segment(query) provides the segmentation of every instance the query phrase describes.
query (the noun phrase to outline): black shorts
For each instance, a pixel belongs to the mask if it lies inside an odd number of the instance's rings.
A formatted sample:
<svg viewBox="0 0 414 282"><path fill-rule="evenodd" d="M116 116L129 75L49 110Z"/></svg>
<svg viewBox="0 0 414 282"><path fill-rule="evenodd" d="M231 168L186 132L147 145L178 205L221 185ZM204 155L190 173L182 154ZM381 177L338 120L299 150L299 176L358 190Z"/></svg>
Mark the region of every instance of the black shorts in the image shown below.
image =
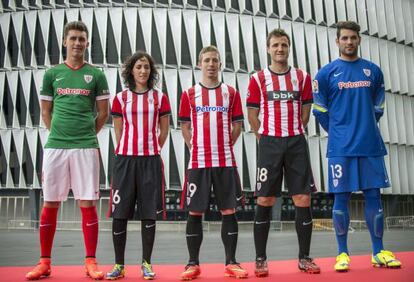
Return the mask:
<svg viewBox="0 0 414 282"><path fill-rule="evenodd" d="M116 155L114 162L111 197L112 217L118 219L133 219L136 205L139 219L149 219L156 220L159 214L162 214L164 210L164 187L162 161L160 156L142 156L144 157Z"/></svg>
<svg viewBox="0 0 414 282"><path fill-rule="evenodd" d="M238 204L242 202L243 197L240 179L236 167L216 167L212 168L188 169L186 192L185 197L186 205L189 211L198 212L205 212L209 206L211 194L211 186L216 197L218 209L220 210L236 208Z"/></svg>
<svg viewBox="0 0 414 282"><path fill-rule="evenodd" d="M282 180L284 175L286 185L290 195L307 194L316 191L311 168L308 147L304 134L290 137L275 137L262 135L259 141L259 148L256 181L256 185L255 196L260 197L272 197L270 196L281 197L281 192Z"/></svg>

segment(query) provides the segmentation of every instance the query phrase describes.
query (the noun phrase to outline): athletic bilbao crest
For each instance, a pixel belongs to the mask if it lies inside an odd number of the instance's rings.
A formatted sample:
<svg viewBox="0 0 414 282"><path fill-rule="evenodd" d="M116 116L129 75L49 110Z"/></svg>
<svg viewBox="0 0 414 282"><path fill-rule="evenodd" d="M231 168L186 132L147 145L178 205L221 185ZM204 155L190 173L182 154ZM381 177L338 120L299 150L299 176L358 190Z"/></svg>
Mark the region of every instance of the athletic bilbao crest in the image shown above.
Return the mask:
<svg viewBox="0 0 414 282"><path fill-rule="evenodd" d="M148 102L149 104L153 104L154 100L153 97L148 97Z"/></svg>
<svg viewBox="0 0 414 282"><path fill-rule="evenodd" d="M84 79L86 83L90 83L92 81L93 77L92 75L84 75Z"/></svg>
<svg viewBox="0 0 414 282"><path fill-rule="evenodd" d="M338 186L338 181L339 183L338 179L333 179L333 186L336 187Z"/></svg>
<svg viewBox="0 0 414 282"><path fill-rule="evenodd" d="M364 74L368 77L371 75L371 70L369 69L363 69Z"/></svg>
<svg viewBox="0 0 414 282"><path fill-rule="evenodd" d="M298 86L298 82L297 79L292 79L291 81L293 86L296 87Z"/></svg>
<svg viewBox="0 0 414 282"><path fill-rule="evenodd" d="M226 101L228 99L229 93L225 92L223 92L223 97Z"/></svg>

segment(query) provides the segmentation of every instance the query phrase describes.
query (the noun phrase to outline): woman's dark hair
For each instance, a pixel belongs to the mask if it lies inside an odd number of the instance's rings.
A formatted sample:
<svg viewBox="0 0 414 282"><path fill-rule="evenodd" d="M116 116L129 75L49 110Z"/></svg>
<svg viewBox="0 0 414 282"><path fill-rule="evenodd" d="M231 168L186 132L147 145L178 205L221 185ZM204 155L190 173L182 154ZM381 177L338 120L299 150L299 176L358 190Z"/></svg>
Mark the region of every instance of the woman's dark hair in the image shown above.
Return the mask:
<svg viewBox="0 0 414 282"><path fill-rule="evenodd" d="M135 90L135 80L133 76L133 69L136 62L144 57L148 60L150 67L150 73L147 84L148 89L152 89L158 81L159 75L157 70L155 67L155 62L151 56L147 53L143 51L137 51L125 60L122 70L122 75L125 86L132 90Z"/></svg>

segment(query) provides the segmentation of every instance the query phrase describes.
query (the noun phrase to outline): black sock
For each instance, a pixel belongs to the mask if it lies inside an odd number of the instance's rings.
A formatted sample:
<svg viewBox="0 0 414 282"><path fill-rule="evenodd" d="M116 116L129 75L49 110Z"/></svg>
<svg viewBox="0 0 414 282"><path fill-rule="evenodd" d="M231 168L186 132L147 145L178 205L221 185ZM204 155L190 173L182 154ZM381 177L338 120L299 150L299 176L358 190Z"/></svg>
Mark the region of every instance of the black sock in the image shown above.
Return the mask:
<svg viewBox="0 0 414 282"><path fill-rule="evenodd" d="M199 253L203 237L202 220L202 216L194 215L188 215L186 230L186 237L187 245L189 253L189 264L199 265Z"/></svg>
<svg viewBox="0 0 414 282"><path fill-rule="evenodd" d="M113 219L112 228L113 243L115 252L115 263L124 265L124 258L125 248L127 236L127 226L128 220L126 219Z"/></svg>
<svg viewBox="0 0 414 282"><path fill-rule="evenodd" d="M312 221L312 217L310 207L296 207L296 213L295 222L299 245L299 259L309 256L313 224Z"/></svg>
<svg viewBox="0 0 414 282"><path fill-rule="evenodd" d="M154 242L155 236L156 224L155 220L141 220L141 226L142 248L142 260L148 262L146 263L151 263L151 257L153 249Z"/></svg>
<svg viewBox="0 0 414 282"><path fill-rule="evenodd" d="M236 216L235 214L231 214L229 215L223 215L222 218L222 222L221 235L224 246L225 247L226 265L234 263L236 263L235 255L236 251L238 236L238 225L237 221Z"/></svg>
<svg viewBox="0 0 414 282"><path fill-rule="evenodd" d="M266 260L267 258L266 253L266 249L269 231L270 225L270 218L271 214L272 206L267 207L265 206L257 205L256 208L254 223L254 240L256 252L256 259L260 258Z"/></svg>

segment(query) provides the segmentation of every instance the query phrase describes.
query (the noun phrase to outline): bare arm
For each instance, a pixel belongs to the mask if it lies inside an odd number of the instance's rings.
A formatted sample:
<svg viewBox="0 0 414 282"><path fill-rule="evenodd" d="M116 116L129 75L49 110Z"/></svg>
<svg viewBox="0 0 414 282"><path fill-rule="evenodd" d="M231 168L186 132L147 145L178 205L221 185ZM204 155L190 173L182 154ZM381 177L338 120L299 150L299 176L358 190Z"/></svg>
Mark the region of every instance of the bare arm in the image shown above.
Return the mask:
<svg viewBox="0 0 414 282"><path fill-rule="evenodd" d="M191 141L192 135L191 126L191 122L181 122L180 126L181 128L182 134L184 138L185 142L190 150L191 150Z"/></svg>
<svg viewBox="0 0 414 282"><path fill-rule="evenodd" d="M307 105L303 105L301 111L301 118L304 129L307 125L309 121L311 109L311 105L313 104L305 104Z"/></svg>
<svg viewBox="0 0 414 282"><path fill-rule="evenodd" d="M109 108L108 106L109 104L107 99L103 100L100 100L96 101L97 115L95 119L95 125L96 133L98 133L100 131L107 120L109 115Z"/></svg>
<svg viewBox="0 0 414 282"><path fill-rule="evenodd" d="M159 120L160 133L158 139L159 144L162 148L164 145L168 135L169 131L170 118L169 115L164 115L166 116L162 116Z"/></svg>
<svg viewBox="0 0 414 282"><path fill-rule="evenodd" d="M115 132L116 142L115 147L118 143L119 144L122 134L123 126L123 121L122 117L114 116L113 117L114 130Z"/></svg>
<svg viewBox="0 0 414 282"><path fill-rule="evenodd" d="M260 127L260 121L258 118L259 113L259 109L253 108L248 108L248 120L251 127L251 128L255 134L257 139L261 138L260 137L258 133L258 131Z"/></svg>
<svg viewBox="0 0 414 282"><path fill-rule="evenodd" d="M52 115L53 105L53 101L43 100L41 100L41 113L42 119L47 129L50 130L51 124Z"/></svg>
<svg viewBox="0 0 414 282"><path fill-rule="evenodd" d="M235 144L237 140L240 135L242 127L242 122L240 121L238 122L233 122L232 125L232 142L233 146Z"/></svg>

